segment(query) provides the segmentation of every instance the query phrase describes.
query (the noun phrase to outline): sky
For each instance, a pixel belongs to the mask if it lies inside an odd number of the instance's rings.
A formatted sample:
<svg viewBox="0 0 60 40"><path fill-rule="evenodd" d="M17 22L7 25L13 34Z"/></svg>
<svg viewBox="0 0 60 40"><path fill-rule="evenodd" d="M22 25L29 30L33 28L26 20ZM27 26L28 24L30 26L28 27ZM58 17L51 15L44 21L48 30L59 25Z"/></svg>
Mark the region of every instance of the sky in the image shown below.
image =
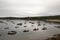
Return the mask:
<svg viewBox="0 0 60 40"><path fill-rule="evenodd" d="M60 15L60 0L0 0L0 16L8 16L6 17L15 16L21 17L30 16L47 16L56 15Z"/></svg>

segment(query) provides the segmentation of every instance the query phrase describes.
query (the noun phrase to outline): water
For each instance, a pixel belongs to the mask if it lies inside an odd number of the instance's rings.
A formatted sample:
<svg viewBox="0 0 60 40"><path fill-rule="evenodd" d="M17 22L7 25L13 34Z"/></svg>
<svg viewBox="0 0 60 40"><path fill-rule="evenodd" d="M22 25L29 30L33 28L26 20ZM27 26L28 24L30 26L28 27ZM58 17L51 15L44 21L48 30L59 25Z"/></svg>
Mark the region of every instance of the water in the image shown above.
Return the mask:
<svg viewBox="0 0 60 40"><path fill-rule="evenodd" d="M49 23L49 22L44 22L44 21L31 21L31 20L27 20L27 21L26 20L8 20L8 21L7 20L0 20L0 21L3 21L4 23L0 23L0 34L2 35L0 36L0 40L44 40L46 39L53 36L52 35L54 35L54 34L60 34L60 28L57 28L53 26L60 26L60 24L56 24L56 23ZM12 31L12 30L18 32L15 35L8 35L8 31ZM38 30L35 31L33 31L34 28L39 28ZM28 32L23 32L24 30L30 30ZM22 25L17 25L18 23L22 23ZM48 29L42 30L42 28L44 28L44 27ZM3 28L10 27L6 29ZM37 25L40 24L40 26ZM40 23L37 22L40 22ZM26 26L26 27L23 27ZM31 22L33 22L31 23ZM32 26L32 25L34 25ZM33 23L33 24L32 24ZM16 27L17 27L17 28Z"/></svg>

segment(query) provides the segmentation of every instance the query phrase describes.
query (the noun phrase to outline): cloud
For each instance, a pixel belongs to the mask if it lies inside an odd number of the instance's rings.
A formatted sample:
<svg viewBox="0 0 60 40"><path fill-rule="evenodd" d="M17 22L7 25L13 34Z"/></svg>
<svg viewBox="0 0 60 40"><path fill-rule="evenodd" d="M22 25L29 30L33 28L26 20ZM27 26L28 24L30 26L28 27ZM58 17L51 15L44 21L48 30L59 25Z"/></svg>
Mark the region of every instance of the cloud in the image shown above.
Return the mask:
<svg viewBox="0 0 60 40"><path fill-rule="evenodd" d="M45 16L46 14L46 16L49 15L60 15L60 0L0 0L0 16L40 16L38 15L42 16L41 15Z"/></svg>
<svg viewBox="0 0 60 40"><path fill-rule="evenodd" d="M54 2L51 4L46 6L46 10L47 9L45 12L39 13L37 14L40 15L47 16L56 15L60 15L60 0L59 0L55 2Z"/></svg>

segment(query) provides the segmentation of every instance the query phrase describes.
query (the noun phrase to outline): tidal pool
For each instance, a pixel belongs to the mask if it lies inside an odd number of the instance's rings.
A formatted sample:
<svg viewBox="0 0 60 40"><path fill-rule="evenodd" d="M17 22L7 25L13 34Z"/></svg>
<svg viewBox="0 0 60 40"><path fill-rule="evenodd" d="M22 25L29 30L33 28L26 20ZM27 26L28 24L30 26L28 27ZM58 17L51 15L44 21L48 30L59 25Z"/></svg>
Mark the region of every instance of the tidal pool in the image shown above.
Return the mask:
<svg viewBox="0 0 60 40"><path fill-rule="evenodd" d="M44 22L44 21L34 21L34 20L32 21L31 20L9 20L8 22L7 20L0 20L0 21L3 21L4 23L0 23L0 34L1 36L0 36L0 40L44 40L46 39L53 36L54 34L60 34L60 28L57 28L53 26L60 26L60 24L57 24L57 23L52 23L52 22L51 23L50 22ZM10 31L16 31L16 34L13 35L8 35L7 33ZM22 25L17 25L17 24L21 23ZM42 30L43 28L46 28L46 30ZM24 30L29 30L29 31L25 31L25 32L23 32ZM35 27L36 29L35 29L36 31L33 30ZM13 24L12 22L14 22ZM34 26L32 27L32 25ZM6 27L8 27L8 29ZM37 28L39 29L37 30ZM16 26L18 26L16 27ZM14 33L12 32L12 33ZM6 29L5 28L6 28Z"/></svg>

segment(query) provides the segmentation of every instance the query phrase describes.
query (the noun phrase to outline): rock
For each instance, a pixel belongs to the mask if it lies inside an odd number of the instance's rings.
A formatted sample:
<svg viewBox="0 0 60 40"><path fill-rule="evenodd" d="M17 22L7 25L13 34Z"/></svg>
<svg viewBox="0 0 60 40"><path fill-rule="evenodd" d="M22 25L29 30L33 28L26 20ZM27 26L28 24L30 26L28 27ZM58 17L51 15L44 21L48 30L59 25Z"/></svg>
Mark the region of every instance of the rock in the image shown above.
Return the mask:
<svg viewBox="0 0 60 40"><path fill-rule="evenodd" d="M56 38L52 37L54 38L50 38L44 40L56 40Z"/></svg>
<svg viewBox="0 0 60 40"><path fill-rule="evenodd" d="M34 24L33 22L29 22L29 23Z"/></svg>
<svg viewBox="0 0 60 40"><path fill-rule="evenodd" d="M28 22L31 23L33 22Z"/></svg>
<svg viewBox="0 0 60 40"><path fill-rule="evenodd" d="M41 24L38 24L38 26L41 26Z"/></svg>
<svg viewBox="0 0 60 40"><path fill-rule="evenodd" d="M33 31L38 31L40 29L38 28L34 28Z"/></svg>
<svg viewBox="0 0 60 40"><path fill-rule="evenodd" d="M26 23L27 22L23 23L26 24Z"/></svg>
<svg viewBox="0 0 60 40"><path fill-rule="evenodd" d="M12 20L11 23L15 24L14 20L13 22Z"/></svg>
<svg viewBox="0 0 60 40"><path fill-rule="evenodd" d="M36 22L39 23L41 22Z"/></svg>
<svg viewBox="0 0 60 40"><path fill-rule="evenodd" d="M22 23L21 23L16 24L22 26Z"/></svg>
<svg viewBox="0 0 60 40"><path fill-rule="evenodd" d="M50 38L46 39L44 40L50 40Z"/></svg>
<svg viewBox="0 0 60 40"><path fill-rule="evenodd" d="M22 32L29 32L29 30L25 30Z"/></svg>
<svg viewBox="0 0 60 40"><path fill-rule="evenodd" d="M8 31L8 35L14 35L18 32L15 31Z"/></svg>
<svg viewBox="0 0 60 40"><path fill-rule="evenodd" d="M19 28L17 25L15 28Z"/></svg>
<svg viewBox="0 0 60 40"><path fill-rule="evenodd" d="M32 24L34 24L33 22Z"/></svg>
<svg viewBox="0 0 60 40"><path fill-rule="evenodd" d="M60 34L57 34L56 37L57 40L60 40Z"/></svg>
<svg viewBox="0 0 60 40"><path fill-rule="evenodd" d="M23 26L26 27L28 26Z"/></svg>
<svg viewBox="0 0 60 40"><path fill-rule="evenodd" d="M45 25L44 23L43 26Z"/></svg>
<svg viewBox="0 0 60 40"><path fill-rule="evenodd" d="M9 27L5 27L4 29L9 29Z"/></svg>
<svg viewBox="0 0 60 40"><path fill-rule="evenodd" d="M60 26L55 26L53 27L60 28Z"/></svg>
<svg viewBox="0 0 60 40"><path fill-rule="evenodd" d="M1 33L0 36L2 36Z"/></svg>
<svg viewBox="0 0 60 40"><path fill-rule="evenodd" d="M33 27L35 25L30 25Z"/></svg>
<svg viewBox="0 0 60 40"><path fill-rule="evenodd" d="M47 28L45 27L43 28L41 29L43 30L47 30Z"/></svg>
<svg viewBox="0 0 60 40"><path fill-rule="evenodd" d="M52 35L55 36L57 35Z"/></svg>
<svg viewBox="0 0 60 40"><path fill-rule="evenodd" d="M0 23L5 23L2 21L0 21Z"/></svg>
<svg viewBox="0 0 60 40"><path fill-rule="evenodd" d="M6 22L2 21L0 21L0 23L8 24Z"/></svg>
<svg viewBox="0 0 60 40"><path fill-rule="evenodd" d="M52 37L51 40L56 40L56 38Z"/></svg>
<svg viewBox="0 0 60 40"><path fill-rule="evenodd" d="M60 36L60 34L57 34L57 36Z"/></svg>

